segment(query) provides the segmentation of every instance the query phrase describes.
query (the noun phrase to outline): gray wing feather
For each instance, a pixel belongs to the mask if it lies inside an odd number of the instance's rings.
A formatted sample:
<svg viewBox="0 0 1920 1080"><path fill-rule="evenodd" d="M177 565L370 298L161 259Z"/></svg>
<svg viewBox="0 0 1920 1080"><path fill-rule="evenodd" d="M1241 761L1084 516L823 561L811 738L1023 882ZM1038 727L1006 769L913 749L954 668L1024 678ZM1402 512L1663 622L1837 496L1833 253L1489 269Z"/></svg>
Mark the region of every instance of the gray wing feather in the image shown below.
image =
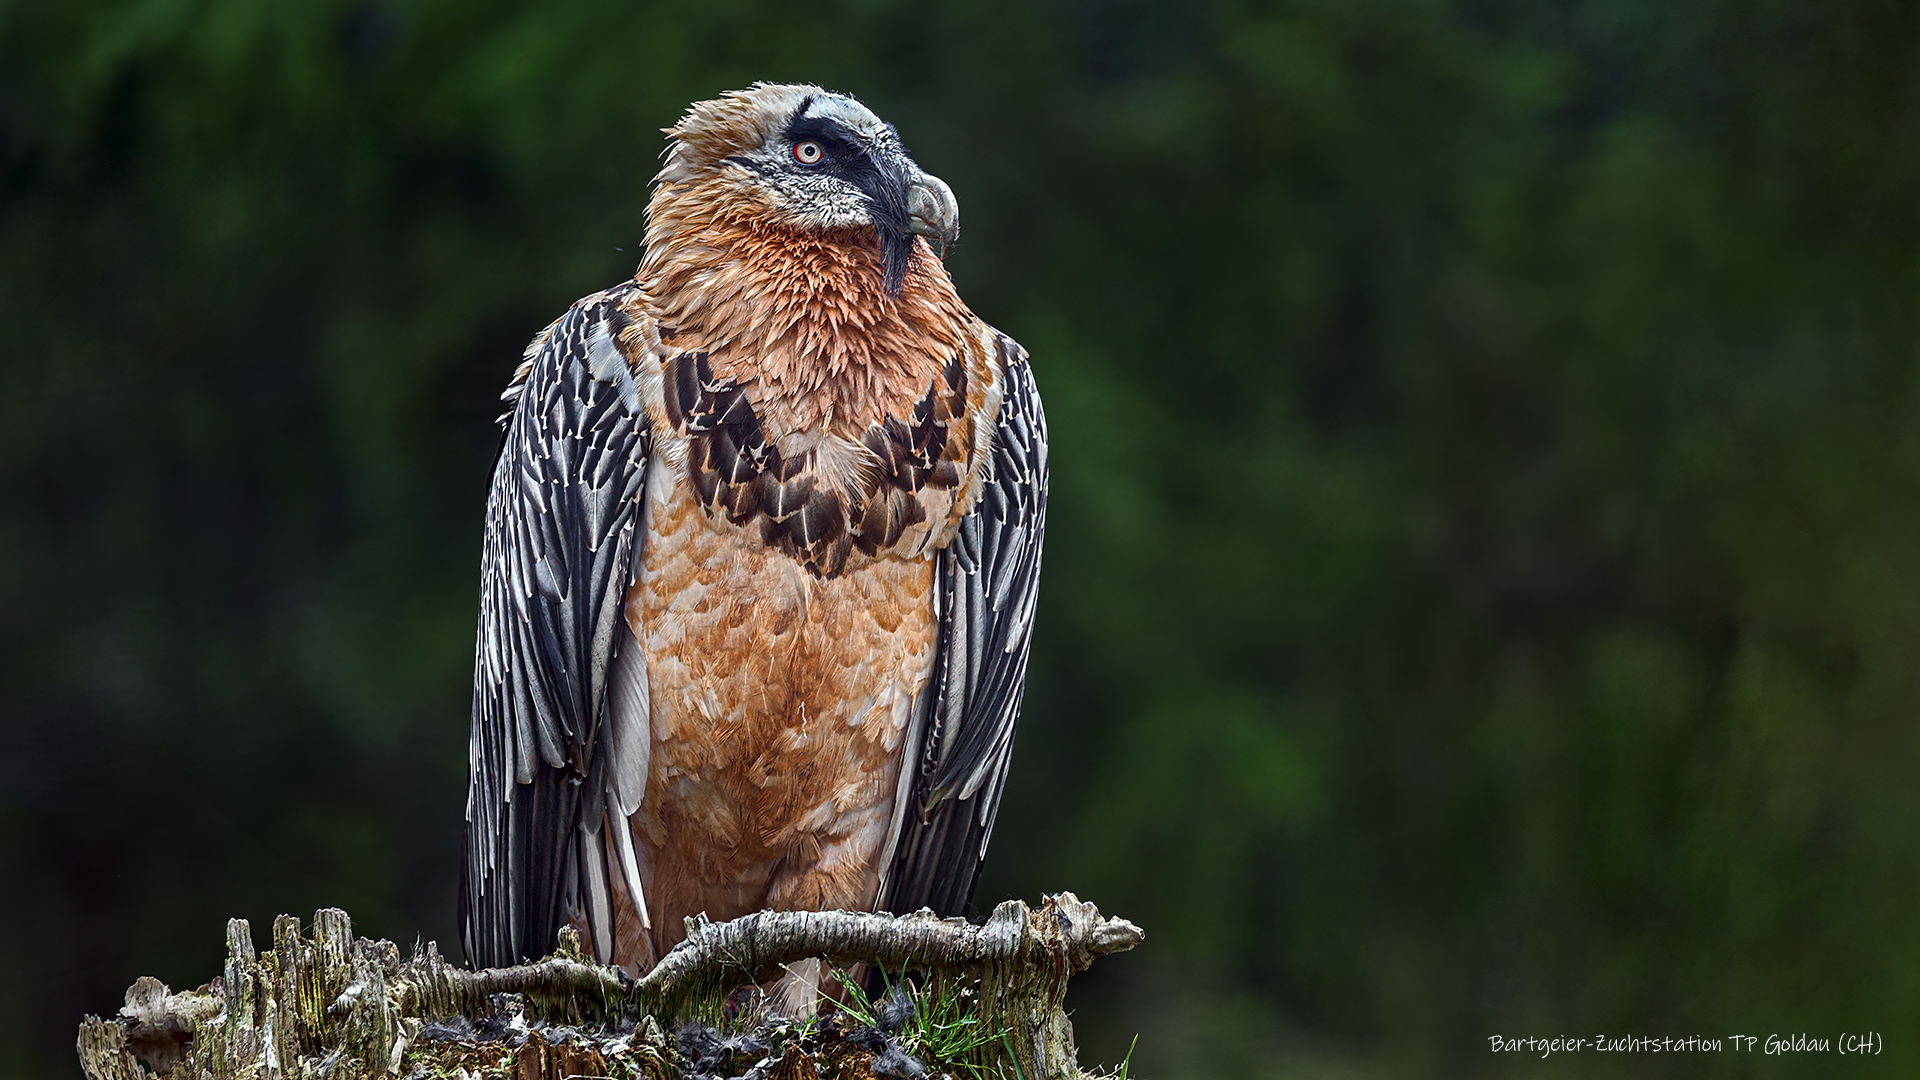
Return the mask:
<svg viewBox="0 0 1920 1080"><path fill-rule="evenodd" d="M1004 788L1024 686L1040 566L1048 482L1048 452L1045 419L1024 350L1003 335L1000 339L1008 386L995 426L986 491L962 522L957 538L937 556L936 611L940 626L933 679L915 726L921 744L909 760L916 769L902 823L885 876L881 910L906 913L926 906L943 915L963 914L974 888Z"/></svg>
<svg viewBox="0 0 1920 1080"><path fill-rule="evenodd" d="M630 285L581 301L536 342L524 382L507 394L512 406L488 496L482 564L460 926L469 962L497 967L552 950L560 925L584 918L602 952L612 941L606 830L609 790L629 812L643 789L647 739L644 663L618 615L636 571L638 508L651 442L635 383L613 340L627 318L620 306L635 289Z"/></svg>

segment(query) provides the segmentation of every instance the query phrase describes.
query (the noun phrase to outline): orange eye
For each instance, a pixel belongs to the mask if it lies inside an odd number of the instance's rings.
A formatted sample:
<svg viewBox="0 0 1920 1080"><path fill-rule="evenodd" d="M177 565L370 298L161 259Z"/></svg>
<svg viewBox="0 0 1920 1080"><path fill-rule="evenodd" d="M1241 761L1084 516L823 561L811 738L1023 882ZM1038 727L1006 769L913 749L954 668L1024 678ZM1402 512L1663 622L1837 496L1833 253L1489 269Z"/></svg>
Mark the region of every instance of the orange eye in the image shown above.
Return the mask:
<svg viewBox="0 0 1920 1080"><path fill-rule="evenodd" d="M816 141L804 140L793 144L791 152L795 161L804 165L817 165L822 161L824 154L822 147Z"/></svg>

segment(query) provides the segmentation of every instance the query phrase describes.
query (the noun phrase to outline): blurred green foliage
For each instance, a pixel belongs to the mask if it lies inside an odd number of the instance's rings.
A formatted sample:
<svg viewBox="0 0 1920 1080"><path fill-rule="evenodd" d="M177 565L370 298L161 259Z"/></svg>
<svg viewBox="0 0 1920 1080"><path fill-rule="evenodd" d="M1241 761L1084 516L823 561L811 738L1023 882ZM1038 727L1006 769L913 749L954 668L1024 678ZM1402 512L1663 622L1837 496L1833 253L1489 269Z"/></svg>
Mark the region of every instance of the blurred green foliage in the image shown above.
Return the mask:
<svg viewBox="0 0 1920 1080"><path fill-rule="evenodd" d="M73 1025L145 972L185 985L216 971L222 919L345 905L369 933L451 941L479 530L498 393L527 339L574 298L631 272L662 127L691 101L759 79L815 81L862 95L961 196L967 235L949 264L972 305L1032 350L1055 433L1054 514L1027 721L981 900L1069 887L1149 927L1149 945L1075 984L1082 1044L1142 1076L1841 1075L1837 1058L1490 1055L1486 1036L1883 1031L1890 1069L1920 1041L1920 380L1916 359L1920 199L1920 11L1900 2L1375 0L1154 4L1141 0L666 4L421 0L3 0L0 9L0 837L0 1074L70 1076Z"/></svg>

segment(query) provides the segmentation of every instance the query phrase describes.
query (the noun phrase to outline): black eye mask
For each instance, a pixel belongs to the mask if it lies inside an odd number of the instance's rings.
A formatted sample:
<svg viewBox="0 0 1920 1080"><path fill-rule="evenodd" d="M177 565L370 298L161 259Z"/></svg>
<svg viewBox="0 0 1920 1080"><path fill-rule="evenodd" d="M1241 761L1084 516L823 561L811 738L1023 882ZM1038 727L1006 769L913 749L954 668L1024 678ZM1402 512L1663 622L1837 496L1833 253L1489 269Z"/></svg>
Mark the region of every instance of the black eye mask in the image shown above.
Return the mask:
<svg viewBox="0 0 1920 1080"><path fill-rule="evenodd" d="M813 99L804 100L781 136L787 147L802 141L818 142L824 153L819 163L808 165L795 162L790 166L797 171L821 172L849 182L863 194L883 245L886 288L896 296L901 292L912 245L908 196L917 169L904 152L870 151L868 144L847 126L830 118L804 116Z"/></svg>

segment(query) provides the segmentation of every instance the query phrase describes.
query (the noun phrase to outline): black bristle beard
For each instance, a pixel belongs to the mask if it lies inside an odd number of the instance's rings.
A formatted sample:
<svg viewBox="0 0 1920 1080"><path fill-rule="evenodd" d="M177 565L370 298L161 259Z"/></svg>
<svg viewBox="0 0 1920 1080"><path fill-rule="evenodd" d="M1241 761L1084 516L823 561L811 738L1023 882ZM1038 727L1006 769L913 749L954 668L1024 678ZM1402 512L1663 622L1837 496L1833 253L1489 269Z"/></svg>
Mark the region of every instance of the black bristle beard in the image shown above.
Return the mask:
<svg viewBox="0 0 1920 1080"><path fill-rule="evenodd" d="M903 294L904 281L912 252L914 236L906 229L890 222L878 222L877 226L884 254L884 276L886 288L889 294L897 299Z"/></svg>
<svg viewBox="0 0 1920 1080"><path fill-rule="evenodd" d="M854 180L866 197L868 213L878 232L882 245L885 263L885 285L889 294L897 298L902 294L915 238L910 229L911 218L908 204L909 182L906 170L898 168L876 169Z"/></svg>

